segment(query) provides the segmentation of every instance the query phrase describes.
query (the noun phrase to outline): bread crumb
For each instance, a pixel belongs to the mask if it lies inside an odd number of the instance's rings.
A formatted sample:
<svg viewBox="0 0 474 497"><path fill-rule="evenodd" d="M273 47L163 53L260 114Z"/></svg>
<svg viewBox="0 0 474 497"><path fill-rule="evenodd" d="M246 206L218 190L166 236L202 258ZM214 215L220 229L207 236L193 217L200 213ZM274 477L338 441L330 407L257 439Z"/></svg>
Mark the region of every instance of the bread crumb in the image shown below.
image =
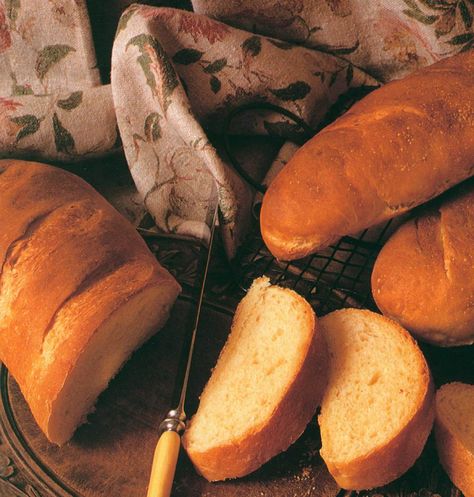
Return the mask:
<svg viewBox="0 0 474 497"><path fill-rule="evenodd" d="M304 467L302 470L302 474L300 475L304 478L308 478L311 474L311 471L309 467Z"/></svg>

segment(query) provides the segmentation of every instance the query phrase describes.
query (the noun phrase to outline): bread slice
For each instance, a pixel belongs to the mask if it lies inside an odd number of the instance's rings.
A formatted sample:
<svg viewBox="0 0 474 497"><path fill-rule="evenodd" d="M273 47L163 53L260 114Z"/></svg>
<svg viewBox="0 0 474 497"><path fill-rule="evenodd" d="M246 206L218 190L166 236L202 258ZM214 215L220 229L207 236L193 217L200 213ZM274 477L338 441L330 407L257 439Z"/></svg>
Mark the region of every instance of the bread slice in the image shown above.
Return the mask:
<svg viewBox="0 0 474 497"><path fill-rule="evenodd" d="M409 333L390 319L366 310L346 309L330 313L319 321L328 347L330 362L328 387L322 402L319 420L322 442L321 454L335 480L342 488L354 490L368 489L384 485L397 478L412 466L420 454L432 427L434 415L434 392L430 373L424 356Z"/></svg>
<svg viewBox="0 0 474 497"><path fill-rule="evenodd" d="M465 384L458 382L444 385L436 392L436 400L435 437L439 458L442 465L452 481L463 493L465 497L474 497L474 385Z"/></svg>
<svg viewBox="0 0 474 497"><path fill-rule="evenodd" d="M131 353L163 325L180 290L178 283L158 262L134 228L84 180L66 171L39 163L11 160L0 161L0 311L0 357L16 380L39 426L51 442L61 445L71 438L77 426L85 421L98 396Z"/></svg>
<svg viewBox="0 0 474 497"><path fill-rule="evenodd" d="M183 437L183 444L196 468L206 479L213 481L243 476L255 470L272 457L284 450L300 436L319 405L326 383L327 358L326 349L311 306L295 292L276 286L271 286L267 278L258 278L238 306L233 322L231 332L209 381L202 394L199 407Z"/></svg>

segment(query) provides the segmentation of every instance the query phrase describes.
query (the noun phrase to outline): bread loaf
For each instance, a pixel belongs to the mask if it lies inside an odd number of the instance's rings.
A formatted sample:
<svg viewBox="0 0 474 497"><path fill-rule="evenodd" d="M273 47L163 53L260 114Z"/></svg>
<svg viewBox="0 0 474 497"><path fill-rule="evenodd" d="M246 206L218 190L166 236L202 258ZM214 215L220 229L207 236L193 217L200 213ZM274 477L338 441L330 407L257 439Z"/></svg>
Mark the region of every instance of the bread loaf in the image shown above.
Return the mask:
<svg viewBox="0 0 474 497"><path fill-rule="evenodd" d="M394 322L383 316L365 310L345 309L330 313L320 320L321 328L328 347L330 366L328 386L322 402L319 419L322 443L321 454L330 472L341 487L353 490L369 489L387 484L401 475L411 467L421 453L432 426L434 414L434 393L430 372L422 353L409 333Z"/></svg>
<svg viewBox="0 0 474 497"><path fill-rule="evenodd" d="M293 291L270 285L267 278L258 278L237 308L230 335L210 379L201 396L199 408L183 437L183 444L198 471L208 480L220 480L243 476L255 470L272 457L284 450L299 437L314 414L320 402L326 382L327 359L325 346L320 333L313 310L307 302Z"/></svg>
<svg viewBox="0 0 474 497"><path fill-rule="evenodd" d="M386 315L396 320L422 340L438 345L447 346L470 344L474 341L474 181L470 180L445 196L441 203L424 210L422 214L406 222L395 232L382 249L376 261L372 275L372 292L379 309Z"/></svg>
<svg viewBox="0 0 474 497"><path fill-rule="evenodd" d="M302 257L328 245L344 235L352 234L404 212L424 202L474 174L474 49L425 68L401 80L392 82L373 92L352 107L348 112L326 128L300 148L272 183L264 197L261 212L262 235L270 251L279 259L288 260Z"/></svg>
<svg viewBox="0 0 474 497"><path fill-rule="evenodd" d="M474 386L457 382L444 385L436 392L436 405L435 434L437 449L440 461L452 481L463 493L465 497L474 497Z"/></svg>
<svg viewBox="0 0 474 497"><path fill-rule="evenodd" d="M160 266L134 228L85 181L66 171L38 163L9 160L2 160L0 168L0 358L15 378L38 424L49 440L57 444L66 442L92 409L97 397L133 350L159 329L164 323L180 289L173 277Z"/></svg>

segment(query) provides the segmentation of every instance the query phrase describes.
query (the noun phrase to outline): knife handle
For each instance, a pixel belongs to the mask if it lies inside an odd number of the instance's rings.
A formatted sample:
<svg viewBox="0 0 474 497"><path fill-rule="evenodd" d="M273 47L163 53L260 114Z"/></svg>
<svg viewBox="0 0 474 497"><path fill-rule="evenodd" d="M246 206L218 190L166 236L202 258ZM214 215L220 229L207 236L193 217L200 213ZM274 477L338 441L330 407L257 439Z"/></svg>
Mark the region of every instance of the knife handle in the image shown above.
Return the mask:
<svg viewBox="0 0 474 497"><path fill-rule="evenodd" d="M148 489L147 497L170 497L178 457L181 443L180 436L176 431L164 431L159 438L155 449Z"/></svg>

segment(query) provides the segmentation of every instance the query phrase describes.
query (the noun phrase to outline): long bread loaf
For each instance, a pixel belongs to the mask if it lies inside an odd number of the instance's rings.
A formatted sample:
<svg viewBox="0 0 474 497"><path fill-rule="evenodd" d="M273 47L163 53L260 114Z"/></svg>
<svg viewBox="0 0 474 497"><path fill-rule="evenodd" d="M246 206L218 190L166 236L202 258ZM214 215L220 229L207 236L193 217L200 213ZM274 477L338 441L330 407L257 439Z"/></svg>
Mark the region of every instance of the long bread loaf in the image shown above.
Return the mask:
<svg viewBox="0 0 474 497"><path fill-rule="evenodd" d="M16 380L38 424L50 441L61 444L69 439L78 425L84 422L97 397L133 350L162 326L180 289L173 277L160 266L134 228L86 182L71 173L39 163L5 160L0 165L0 357Z"/></svg>
<svg viewBox="0 0 474 497"><path fill-rule="evenodd" d="M466 345L474 342L474 180L469 180L446 195L440 205L432 206L421 214L405 223L395 232L382 249L376 261L372 275L372 292L377 305L384 314L396 320L422 340L444 346Z"/></svg>
<svg viewBox="0 0 474 497"><path fill-rule="evenodd" d="M417 72L402 80L393 82L373 92L355 105L347 113L323 130L300 149L272 183L264 197L261 214L261 225L263 238L270 250L277 258L287 260L302 257L328 245L344 235L352 234L404 212L426 201L473 174L474 168L474 49L440 62Z"/></svg>

